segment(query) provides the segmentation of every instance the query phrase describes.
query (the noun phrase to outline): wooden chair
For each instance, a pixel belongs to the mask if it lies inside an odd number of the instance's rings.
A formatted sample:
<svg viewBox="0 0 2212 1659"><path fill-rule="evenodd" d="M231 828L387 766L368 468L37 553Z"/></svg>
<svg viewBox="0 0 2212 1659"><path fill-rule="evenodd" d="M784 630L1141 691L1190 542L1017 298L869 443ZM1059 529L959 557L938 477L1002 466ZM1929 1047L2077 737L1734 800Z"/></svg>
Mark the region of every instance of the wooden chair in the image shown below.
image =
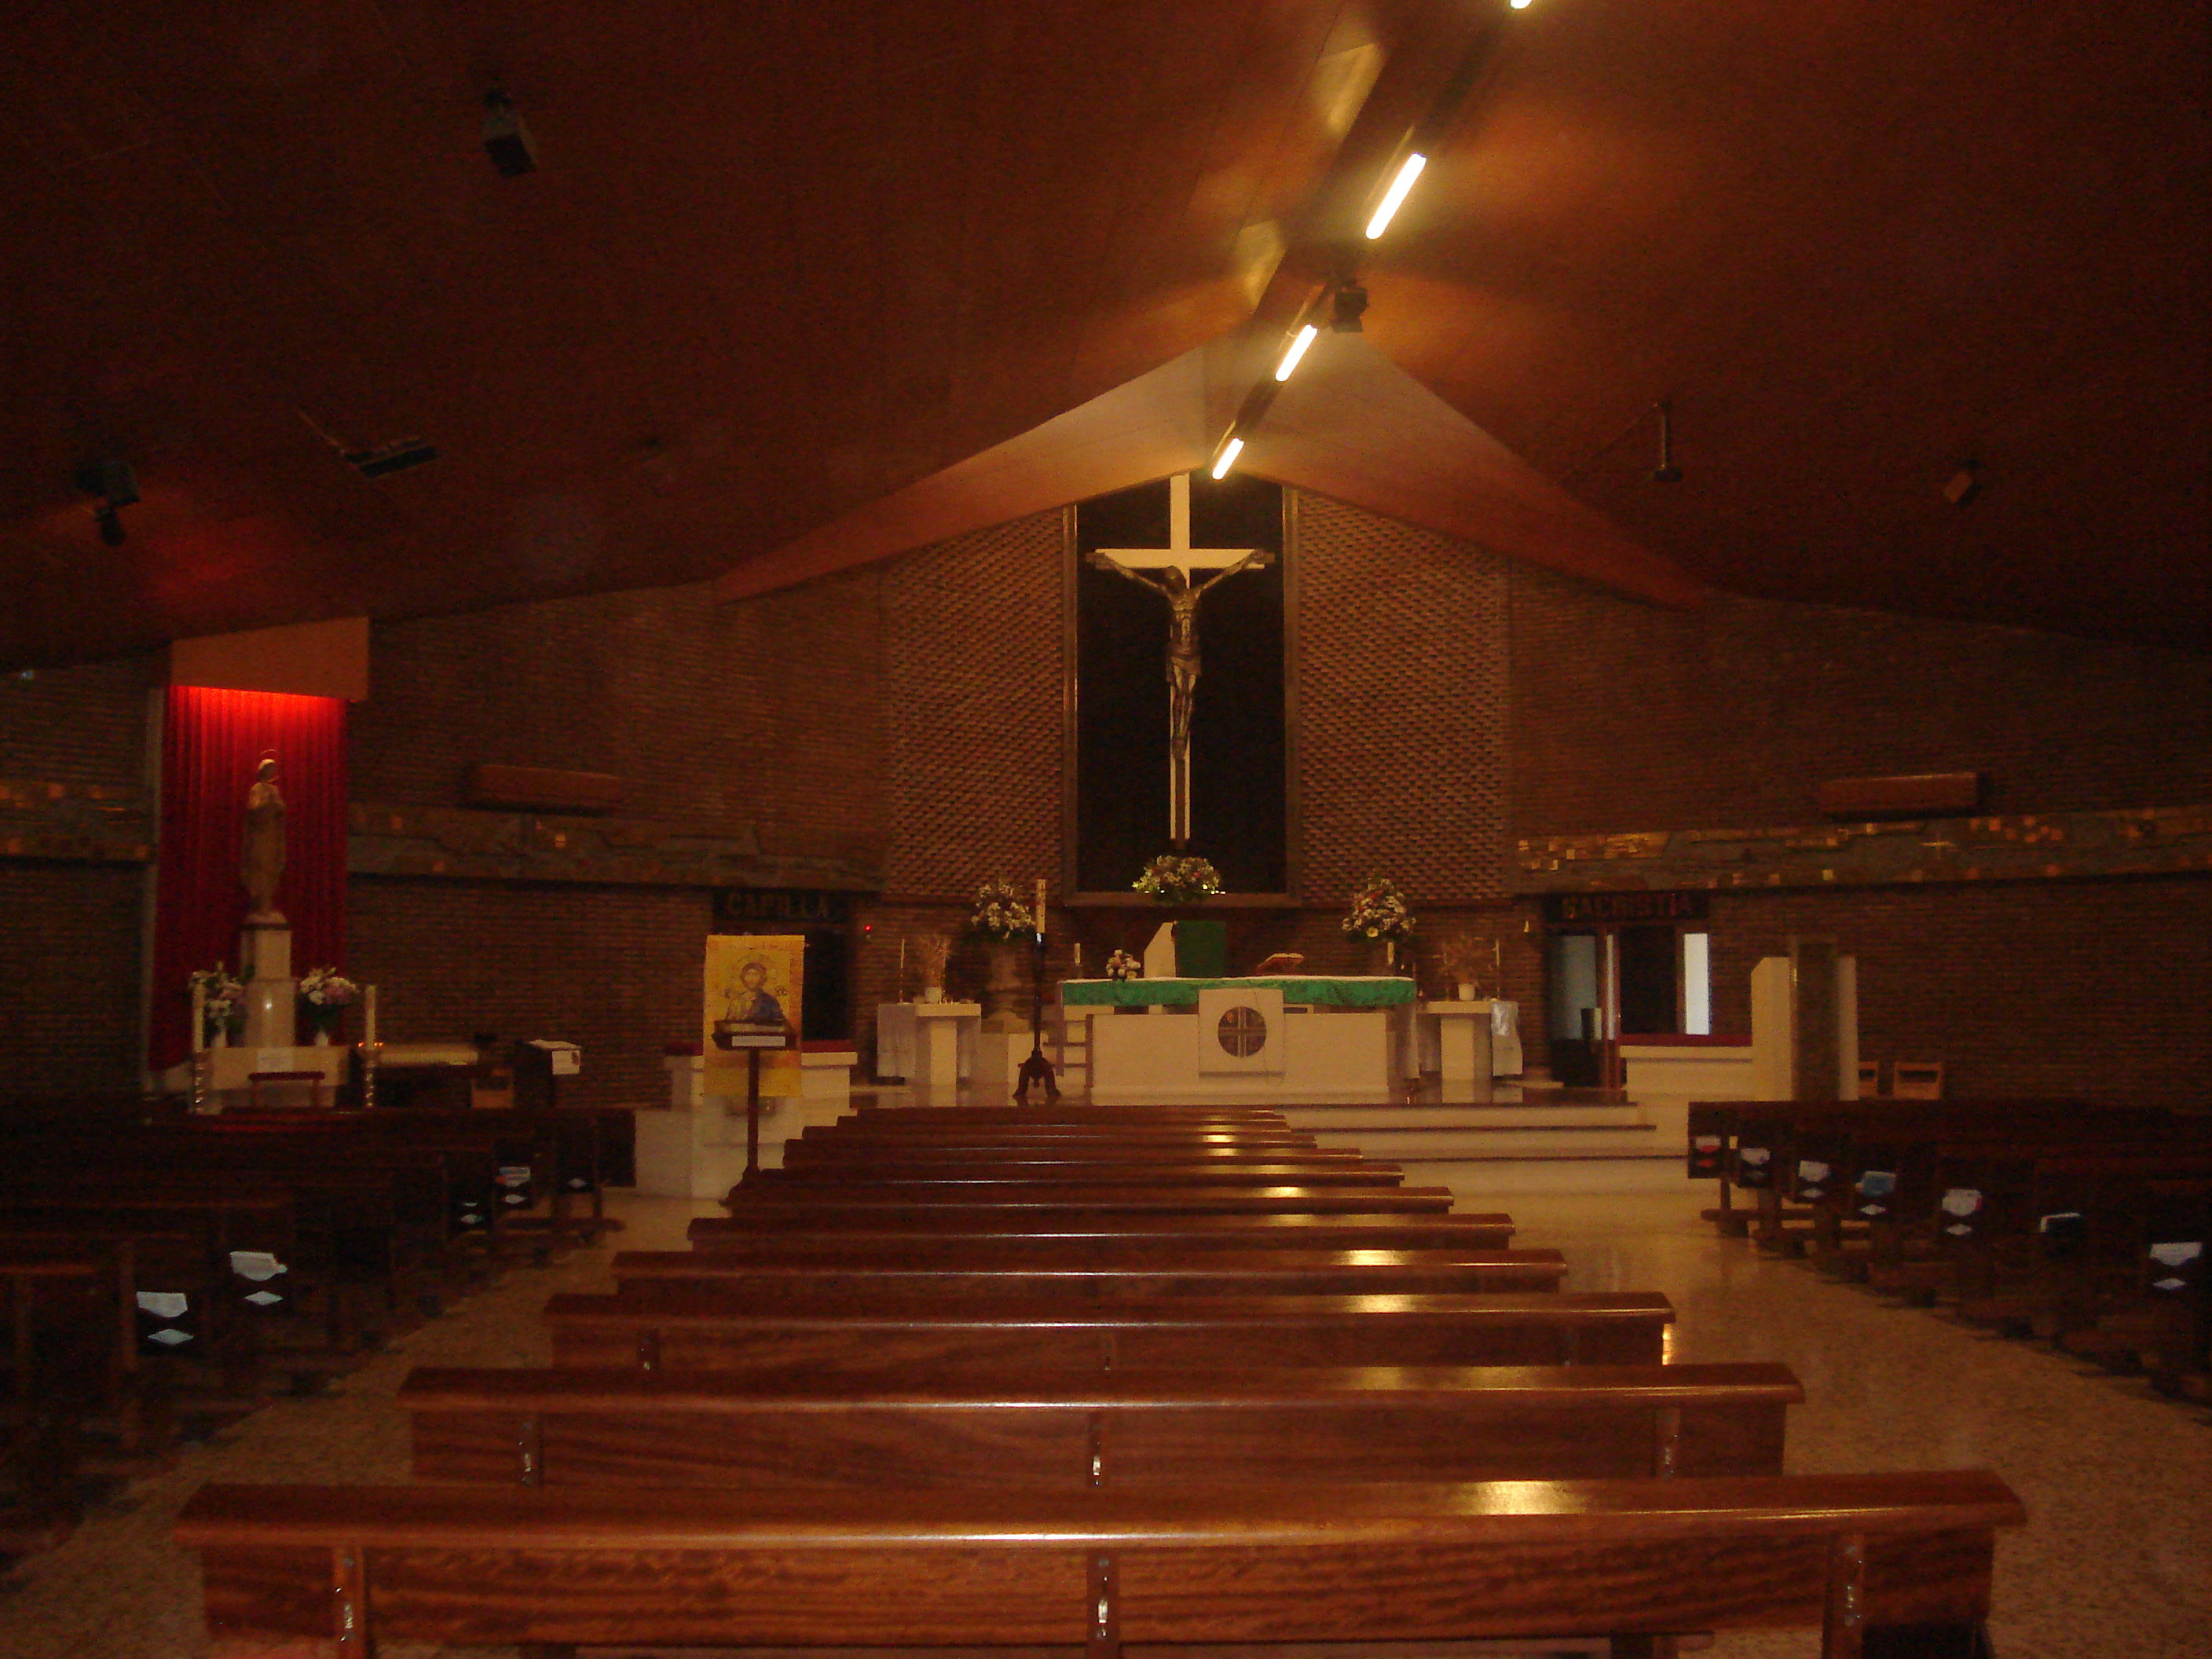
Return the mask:
<svg viewBox="0 0 2212 1659"><path fill-rule="evenodd" d="M1898 1060L1892 1062L1892 1095L1893 1098L1932 1100L1943 1098L1944 1067L1942 1062L1915 1062Z"/></svg>

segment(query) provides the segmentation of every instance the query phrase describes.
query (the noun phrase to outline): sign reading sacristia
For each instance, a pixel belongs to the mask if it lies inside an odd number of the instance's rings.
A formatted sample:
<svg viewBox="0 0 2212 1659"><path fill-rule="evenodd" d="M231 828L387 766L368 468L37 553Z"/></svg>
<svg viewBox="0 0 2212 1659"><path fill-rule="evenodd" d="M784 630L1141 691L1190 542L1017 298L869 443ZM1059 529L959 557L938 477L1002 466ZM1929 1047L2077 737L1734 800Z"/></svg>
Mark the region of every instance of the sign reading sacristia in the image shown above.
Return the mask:
<svg viewBox="0 0 2212 1659"><path fill-rule="evenodd" d="M761 1054L761 1096L794 1097L801 1093L801 1059L798 1046L803 994L804 935L712 935L706 939L702 1049L705 1071L726 1074L722 1079L708 1078L703 1093L730 1093L727 1073L744 1072L748 1051L762 1052L757 1038L770 1028L781 1030L782 1044ZM740 1081L734 1091L744 1092Z"/></svg>

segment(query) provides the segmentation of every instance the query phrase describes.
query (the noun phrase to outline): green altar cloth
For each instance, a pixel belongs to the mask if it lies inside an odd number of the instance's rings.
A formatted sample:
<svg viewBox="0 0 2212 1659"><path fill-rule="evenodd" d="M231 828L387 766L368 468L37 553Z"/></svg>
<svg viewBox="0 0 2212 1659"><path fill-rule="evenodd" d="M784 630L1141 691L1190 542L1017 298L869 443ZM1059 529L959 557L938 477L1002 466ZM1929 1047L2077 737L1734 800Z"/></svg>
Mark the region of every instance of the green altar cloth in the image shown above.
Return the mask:
<svg viewBox="0 0 2212 1659"><path fill-rule="evenodd" d="M1415 1000L1416 988L1413 979L1399 976L1273 976L1112 980L1091 979L1063 981L1060 988L1061 1002L1067 1006L1194 1006L1201 990L1220 988L1279 989L1286 1004L1374 1008L1409 1005Z"/></svg>

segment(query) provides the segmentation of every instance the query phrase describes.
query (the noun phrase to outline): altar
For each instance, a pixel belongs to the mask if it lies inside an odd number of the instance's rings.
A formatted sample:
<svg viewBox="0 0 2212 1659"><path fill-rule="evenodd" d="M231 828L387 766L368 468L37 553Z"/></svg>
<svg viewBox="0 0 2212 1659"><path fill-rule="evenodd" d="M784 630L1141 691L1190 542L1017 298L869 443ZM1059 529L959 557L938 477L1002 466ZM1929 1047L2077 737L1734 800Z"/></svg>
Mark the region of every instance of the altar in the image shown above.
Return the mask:
<svg viewBox="0 0 2212 1659"><path fill-rule="evenodd" d="M1393 975L1276 976L1066 981L1060 986L1061 1009L1069 1023L1087 1022L1091 1102L1098 1104L1209 1103L1355 1103L1393 1100L1403 1091L1407 1027L1416 992L1412 980Z"/></svg>

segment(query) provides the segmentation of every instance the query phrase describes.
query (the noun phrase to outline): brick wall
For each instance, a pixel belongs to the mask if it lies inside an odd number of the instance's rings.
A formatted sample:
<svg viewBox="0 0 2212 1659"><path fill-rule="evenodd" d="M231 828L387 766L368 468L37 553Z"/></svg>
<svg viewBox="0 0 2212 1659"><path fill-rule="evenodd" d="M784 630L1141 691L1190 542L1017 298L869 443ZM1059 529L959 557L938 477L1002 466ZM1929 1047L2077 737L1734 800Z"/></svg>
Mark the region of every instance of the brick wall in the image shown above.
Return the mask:
<svg viewBox="0 0 2212 1659"><path fill-rule="evenodd" d="M137 658L64 669L37 671L29 677L0 675L0 778L105 785L132 789L142 787L146 777L149 689L164 682L159 659Z"/></svg>
<svg viewBox="0 0 2212 1659"><path fill-rule="evenodd" d="M356 977L380 987L380 1036L386 1042L465 1040L478 1030L496 1032L504 1039L559 1036L583 1046L584 1071L562 1085L562 1099L575 1104L661 1104L667 1099L663 1045L698 1036L702 940L708 929L709 903L706 890L572 884L501 884L356 877L349 890L349 965Z"/></svg>
<svg viewBox="0 0 2212 1659"><path fill-rule="evenodd" d="M1715 1029L1747 1032L1749 973L1759 957L1785 954L1790 934L1832 937L1842 952L1858 957L1862 1058L1943 1061L1947 1091L1958 1095L2075 1094L2203 1107L2212 1057L2212 880L2181 878L1877 889L1846 893L1715 894L1712 917Z"/></svg>
<svg viewBox="0 0 2212 1659"><path fill-rule="evenodd" d="M1060 584L1065 554L1062 515L1055 511L1034 516L901 557L885 567L883 581L885 647L883 715L888 731L890 838L884 889L896 897L967 899L981 880L996 876L1023 883L1058 871L1059 864L1063 659Z"/></svg>
<svg viewBox="0 0 2212 1659"><path fill-rule="evenodd" d="M0 860L0 1094L24 1095L135 1089L139 1075L140 923L145 871L139 866Z"/></svg>
<svg viewBox="0 0 2212 1659"><path fill-rule="evenodd" d="M1673 611L1625 600L1551 573L1516 566L1512 574L1512 823L1516 836L1777 825L1817 822L1813 789L1825 778L1973 769L1989 776L1988 811L2016 813L2194 803L2212 799L2212 660L2173 653L1826 607L1717 597L1698 611Z"/></svg>
<svg viewBox="0 0 2212 1659"><path fill-rule="evenodd" d="M1504 897L1507 792L1507 570L1501 560L1425 531L1304 493L1296 497L1299 627L1298 757L1302 788L1302 896L1308 904L1342 909L1354 884L1372 873L1394 877L1419 904L1460 903Z"/></svg>

